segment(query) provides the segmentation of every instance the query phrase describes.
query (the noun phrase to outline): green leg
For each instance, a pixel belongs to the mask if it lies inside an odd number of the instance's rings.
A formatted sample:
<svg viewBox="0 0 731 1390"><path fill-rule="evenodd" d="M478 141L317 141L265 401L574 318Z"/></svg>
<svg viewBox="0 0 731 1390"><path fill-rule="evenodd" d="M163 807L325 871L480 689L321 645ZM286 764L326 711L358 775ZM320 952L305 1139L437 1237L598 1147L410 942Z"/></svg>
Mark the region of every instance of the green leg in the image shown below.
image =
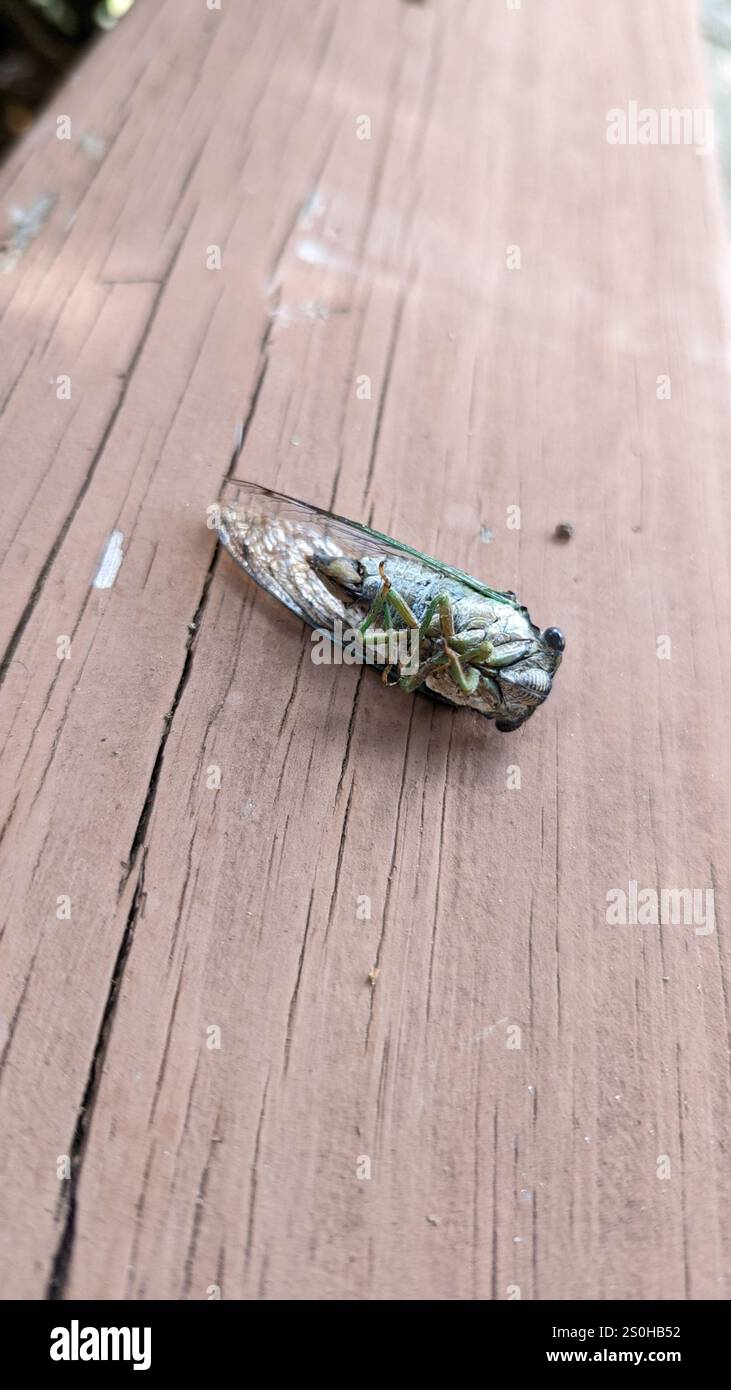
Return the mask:
<svg viewBox="0 0 731 1390"><path fill-rule="evenodd" d="M449 595L443 593L435 595L428 605L421 621L418 625L420 641L427 636L435 614L439 615L440 634L443 641L443 651L424 662L416 673L402 678L401 683L404 689L415 690L432 671L447 666L454 681L464 694L473 694L479 684L479 672L474 668L465 670L460 659L460 655L456 648L459 641L455 636L453 608ZM471 657L473 649L480 659L484 642L466 650Z"/></svg>
<svg viewBox="0 0 731 1390"><path fill-rule="evenodd" d="M429 604L422 621L422 628L426 632L436 611L439 615L440 629L450 673L455 683L462 692L469 695L474 693L479 683L479 673L476 668L471 666L465 671L455 644L460 640L455 637L453 609L451 600L447 594L438 594Z"/></svg>
<svg viewBox="0 0 731 1390"><path fill-rule="evenodd" d="M385 591L382 589L375 598L367 615L360 628L361 637L365 634L377 618L381 617L385 604Z"/></svg>
<svg viewBox="0 0 731 1390"><path fill-rule="evenodd" d="M483 694L488 693L499 705L501 698L499 687L493 679L481 672L480 679L480 690Z"/></svg>
<svg viewBox="0 0 731 1390"><path fill-rule="evenodd" d="M413 629L419 629L419 623L410 607L404 598L391 586L388 591L388 602L400 617L407 627Z"/></svg>
<svg viewBox="0 0 731 1390"><path fill-rule="evenodd" d="M422 684L430 674L439 669L449 667L452 678L460 690L469 695L476 691L481 677L476 667L469 667L465 670L456 653L448 648L429 658L411 675L401 677L399 683L406 692L413 692Z"/></svg>
<svg viewBox="0 0 731 1390"><path fill-rule="evenodd" d="M366 637L372 646L376 647L379 642L388 642L390 632L398 631L394 619L394 613L398 613L409 630L418 631L418 622L406 600L394 589L385 573L383 563L380 568L382 583L382 587L375 599L367 616L360 629L361 636ZM390 662L385 667L382 673L382 681L387 684L394 664ZM372 628L373 621L382 613L383 625L377 629Z"/></svg>
<svg viewBox="0 0 731 1390"><path fill-rule="evenodd" d="M459 655L447 646L446 650L448 657L450 673L455 683L462 692L469 695L474 693L479 683L480 674L476 666L463 667Z"/></svg>
<svg viewBox="0 0 731 1390"><path fill-rule="evenodd" d="M455 635L452 602L448 594L438 594L430 602L421 621L418 621L408 603L392 585L385 573L385 567L381 562L380 569L382 585L360 629L361 635L365 634L377 617L384 613L384 627L386 631L393 628L393 611L399 616L407 628L418 630L419 641L426 637L435 614L439 614L440 632L443 642L443 651L423 663L415 673L401 678L400 683L405 690L415 690L432 671L448 666L453 680L462 692L469 695L474 693L479 684L480 674L473 662L485 660L492 651L492 644L482 641L471 645ZM462 665L461 655L467 657L467 669ZM390 666L383 675L386 680L390 671Z"/></svg>
<svg viewBox="0 0 731 1390"><path fill-rule="evenodd" d="M469 664L479 664L489 661L493 651L493 645L489 640L485 639L475 642L466 637L462 638L455 637L451 644L459 656Z"/></svg>
<svg viewBox="0 0 731 1390"><path fill-rule="evenodd" d="M498 652L490 659L489 664L493 669L497 670L513 664L527 655L535 647L532 641L516 641L503 644Z"/></svg>
<svg viewBox="0 0 731 1390"><path fill-rule="evenodd" d="M420 637L426 636L435 614L438 610L440 621L440 630L442 636L446 641L454 637L454 621L451 600L447 594L437 594L428 605L419 627Z"/></svg>
<svg viewBox="0 0 731 1390"><path fill-rule="evenodd" d="M414 629L419 629L419 623L407 602L392 585L385 573L383 561L379 567L382 582L382 586L373 603L360 629L362 636L388 604L400 616L407 627ZM388 621L386 627L393 627L393 622Z"/></svg>
<svg viewBox="0 0 731 1390"><path fill-rule="evenodd" d="M387 642L391 631L394 630L395 625L393 618L391 592L389 588L388 592L389 598L384 600L383 609L383 631ZM392 666L391 662L385 665L381 675L381 682L388 685Z"/></svg>
<svg viewBox="0 0 731 1390"><path fill-rule="evenodd" d="M448 663L448 658L446 652L442 652L437 655L430 657L420 665L417 671L410 675L405 675L400 678L399 684L406 692L411 693L423 684L428 676L438 669L445 667Z"/></svg>
<svg viewBox="0 0 731 1390"><path fill-rule="evenodd" d="M431 600L419 625L419 631L420 639L426 636L440 600L447 597L440 595Z"/></svg>

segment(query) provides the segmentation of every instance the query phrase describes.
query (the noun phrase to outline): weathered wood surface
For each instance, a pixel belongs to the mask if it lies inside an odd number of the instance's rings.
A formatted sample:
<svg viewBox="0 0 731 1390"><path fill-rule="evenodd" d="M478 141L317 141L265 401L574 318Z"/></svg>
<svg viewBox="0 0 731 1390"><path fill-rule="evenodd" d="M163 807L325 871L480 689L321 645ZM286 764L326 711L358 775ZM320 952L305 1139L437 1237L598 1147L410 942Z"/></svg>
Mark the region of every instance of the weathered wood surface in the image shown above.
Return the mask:
<svg viewBox="0 0 731 1390"><path fill-rule="evenodd" d="M210 1297L437 1298L715 1298L729 1295L728 728L728 380L721 292L725 244L713 163L690 148L609 147L604 115L633 99L655 108L705 105L692 0L528 0L515 12L499 0L241 2L210 13L200 0L138 1L127 21L100 42L3 169L3 486L1 608L4 637L0 1129L4 1296ZM312 665L305 630L239 574L204 525L243 423L245 441L236 472L366 520L520 593L538 620L565 628L568 652L550 701L518 735L380 687L374 673ZM715 887L716 927L606 925L606 893L632 880L642 887ZM111 589L91 587L111 532L122 531L124 559ZM563 518L576 526L569 545L550 540ZM71 140L55 139L57 115L71 116ZM221 246L221 270L206 268L209 246ZM357 399L359 376L372 378L371 400ZM507 247L520 246L521 269L507 269Z"/></svg>

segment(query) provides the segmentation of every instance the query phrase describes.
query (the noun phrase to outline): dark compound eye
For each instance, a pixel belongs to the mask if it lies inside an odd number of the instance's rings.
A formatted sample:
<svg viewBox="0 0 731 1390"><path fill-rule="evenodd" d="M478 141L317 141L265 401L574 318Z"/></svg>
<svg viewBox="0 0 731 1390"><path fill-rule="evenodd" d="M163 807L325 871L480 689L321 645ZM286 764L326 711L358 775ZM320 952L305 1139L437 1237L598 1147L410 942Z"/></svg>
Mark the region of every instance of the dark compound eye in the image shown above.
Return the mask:
<svg viewBox="0 0 731 1390"><path fill-rule="evenodd" d="M563 652L565 647L565 639L563 634L558 628L550 627L543 632L543 641L553 650L557 652Z"/></svg>

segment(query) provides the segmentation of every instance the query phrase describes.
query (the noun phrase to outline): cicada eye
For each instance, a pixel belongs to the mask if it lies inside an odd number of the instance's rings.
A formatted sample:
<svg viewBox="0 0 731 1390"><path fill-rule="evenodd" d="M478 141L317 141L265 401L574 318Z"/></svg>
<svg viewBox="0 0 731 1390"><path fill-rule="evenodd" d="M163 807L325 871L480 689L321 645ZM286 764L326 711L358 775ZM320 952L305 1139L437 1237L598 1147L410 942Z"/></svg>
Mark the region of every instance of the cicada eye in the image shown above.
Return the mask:
<svg viewBox="0 0 731 1390"><path fill-rule="evenodd" d="M555 627L550 627L543 632L543 641L553 650L560 653L564 652L565 646L565 639L561 630Z"/></svg>

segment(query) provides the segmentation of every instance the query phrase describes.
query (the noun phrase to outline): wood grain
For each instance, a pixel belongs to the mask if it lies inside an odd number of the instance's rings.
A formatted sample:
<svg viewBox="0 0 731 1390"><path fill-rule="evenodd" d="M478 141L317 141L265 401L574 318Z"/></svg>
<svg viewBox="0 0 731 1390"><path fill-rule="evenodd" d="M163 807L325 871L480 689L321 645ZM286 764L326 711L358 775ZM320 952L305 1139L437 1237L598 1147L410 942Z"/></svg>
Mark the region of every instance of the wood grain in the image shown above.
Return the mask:
<svg viewBox="0 0 731 1390"><path fill-rule="evenodd" d="M0 1259L4 1297L367 1299L723 1298L729 1296L728 667L728 382L724 228L713 162L688 146L609 146L605 113L632 100L656 108L705 106L692 0L546 0L511 11L501 0L244 1L209 12L199 0L138 1L127 20L95 46L3 169L3 502L0 590L3 660ZM501 737L485 721L382 690L373 673L311 664L308 633L220 555L204 521L243 435L237 473L360 518L520 594L538 621L565 629L568 652L549 702L519 734ZM714 889L715 927L607 925L607 892L641 887ZM110 589L91 585L112 531L122 532L123 563ZM567 545L551 539L562 519L576 528ZM56 139L57 115L71 117L71 140Z"/></svg>

